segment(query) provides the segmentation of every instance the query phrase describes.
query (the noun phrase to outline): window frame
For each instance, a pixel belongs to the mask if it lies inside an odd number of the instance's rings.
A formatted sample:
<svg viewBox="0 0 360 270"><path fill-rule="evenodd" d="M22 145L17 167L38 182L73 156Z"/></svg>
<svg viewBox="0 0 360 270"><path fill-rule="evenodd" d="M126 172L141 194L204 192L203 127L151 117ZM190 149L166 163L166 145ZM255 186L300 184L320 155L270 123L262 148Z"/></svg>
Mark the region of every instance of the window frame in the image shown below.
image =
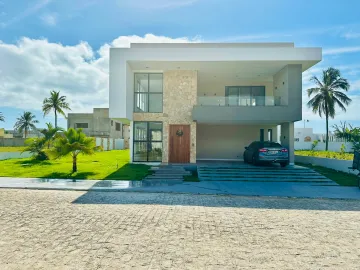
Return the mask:
<svg viewBox="0 0 360 270"><path fill-rule="evenodd" d="M163 154L163 139L164 133L163 135L164 127L163 129L164 126L162 121L134 121L133 124L133 141L132 146L133 144L132 158L133 162L161 162L162 160L161 161L155 160L149 160L149 144L152 143L161 143L161 149ZM135 143L146 143L147 152L146 156L146 160L135 160ZM161 124L161 140L151 140L150 127L150 123L154 123ZM146 140L136 139L135 131L136 123L146 123Z"/></svg>
<svg viewBox="0 0 360 270"><path fill-rule="evenodd" d="M163 81L163 73L155 72L153 73L138 72L134 73L134 107L133 112L136 113L163 113L163 92L164 88ZM150 89L150 75L162 75L162 88L161 92L151 92ZM161 108L161 112L150 112L150 95L161 95L161 99L162 103ZM136 75L138 74L146 74L148 78L147 81L147 90L149 91L138 91L138 88L136 84ZM137 105L136 98L137 93L140 96L138 97L146 95L145 100L147 100L147 110L145 111L136 111L137 108L140 109Z"/></svg>
<svg viewBox="0 0 360 270"><path fill-rule="evenodd" d="M253 107L260 106L266 106L266 86L264 85L243 85L239 86L225 86L225 92L226 106L249 106ZM253 89L257 89L256 88L264 91L264 100L263 104L259 105L256 103L258 103L256 97L263 97L261 96L254 96L253 93ZM236 103L238 104L234 105L230 104L231 103L229 97L231 97L229 94L230 89L234 90L235 87L237 92L236 99ZM241 90L248 90L245 88L249 88L250 92L248 97L247 95L245 99L244 100L246 101L246 105L241 105ZM247 100L250 100L249 105L247 104ZM252 105L255 100L256 104Z"/></svg>
<svg viewBox="0 0 360 270"><path fill-rule="evenodd" d="M81 129L79 128L84 129L88 129L89 127L89 123L75 123L75 128L77 129ZM78 127L78 124L83 124L81 125L85 124L88 126L86 127Z"/></svg>

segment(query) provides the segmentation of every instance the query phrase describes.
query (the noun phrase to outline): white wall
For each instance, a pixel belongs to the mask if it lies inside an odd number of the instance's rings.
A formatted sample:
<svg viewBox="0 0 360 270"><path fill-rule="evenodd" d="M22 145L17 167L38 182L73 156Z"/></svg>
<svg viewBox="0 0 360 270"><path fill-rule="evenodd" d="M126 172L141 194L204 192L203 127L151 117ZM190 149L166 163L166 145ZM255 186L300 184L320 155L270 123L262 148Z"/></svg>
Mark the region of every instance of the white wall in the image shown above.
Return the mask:
<svg viewBox="0 0 360 270"><path fill-rule="evenodd" d="M249 145L252 141L260 140L260 129L263 128L265 132L265 140L267 140L267 133L268 129L273 129L273 141L276 141L277 135L277 127L272 125L215 125L197 124L197 159L238 159L242 160L243 158L244 147Z"/></svg>
<svg viewBox="0 0 360 270"><path fill-rule="evenodd" d="M326 158L311 157L307 156L302 156L296 155L295 158L295 162L298 162L306 164L311 164L320 166L344 172L353 174L357 174L359 172L348 168L351 167L353 162L350 160L342 160Z"/></svg>
<svg viewBox="0 0 360 270"><path fill-rule="evenodd" d="M273 86L274 96L282 98L281 99L281 105L288 105L288 77L287 66L285 67L273 76Z"/></svg>
<svg viewBox="0 0 360 270"><path fill-rule="evenodd" d="M328 150L331 151L340 152L340 147L341 149L342 144L345 144L346 150L344 151L348 152L352 152L352 143L347 142L329 142L328 146ZM301 141L299 142L295 142L295 150L311 150L311 148L312 142L307 142ZM319 142L316 147L315 150L325 150L325 148L326 144L322 142Z"/></svg>

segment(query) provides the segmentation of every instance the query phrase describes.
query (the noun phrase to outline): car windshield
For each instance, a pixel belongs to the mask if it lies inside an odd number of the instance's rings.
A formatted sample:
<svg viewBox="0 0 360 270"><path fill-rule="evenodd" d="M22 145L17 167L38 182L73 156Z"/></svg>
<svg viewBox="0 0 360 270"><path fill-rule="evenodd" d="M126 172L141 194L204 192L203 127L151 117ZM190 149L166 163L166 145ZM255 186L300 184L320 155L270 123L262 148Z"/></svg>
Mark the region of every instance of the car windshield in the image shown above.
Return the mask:
<svg viewBox="0 0 360 270"><path fill-rule="evenodd" d="M278 143L272 142L264 142L262 147L267 147L268 149L268 147L272 148L273 147L279 148L283 147Z"/></svg>

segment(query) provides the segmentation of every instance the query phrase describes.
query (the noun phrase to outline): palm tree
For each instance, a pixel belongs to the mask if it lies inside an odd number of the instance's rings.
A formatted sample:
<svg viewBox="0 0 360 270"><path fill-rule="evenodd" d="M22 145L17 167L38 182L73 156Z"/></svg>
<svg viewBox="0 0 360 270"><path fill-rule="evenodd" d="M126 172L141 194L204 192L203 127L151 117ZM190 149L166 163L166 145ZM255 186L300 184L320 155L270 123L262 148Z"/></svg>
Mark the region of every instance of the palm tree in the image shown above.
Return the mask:
<svg viewBox="0 0 360 270"><path fill-rule="evenodd" d="M307 90L309 98L314 95L307 104L309 108L312 108L313 113L318 113L320 117L325 114L326 122L326 152L328 149L329 130L328 123L329 117L334 118L336 113L335 110L336 105L340 107L344 111L346 111L346 106L350 104L352 100L344 93L341 91L348 91L350 86L347 80L341 77L340 71L337 69L331 67L323 71L321 81L314 75L310 80L316 84L316 87Z"/></svg>
<svg viewBox="0 0 360 270"><path fill-rule="evenodd" d="M50 96L49 98L45 98L43 102L43 107L42 109L44 113L44 116L48 114L53 110L55 114L55 128L57 128L57 115L58 113L62 115L66 118L66 116L63 110L63 109L70 110L71 110L68 103L66 101L66 96L60 96L60 91L56 92L54 90L50 92Z"/></svg>
<svg viewBox="0 0 360 270"><path fill-rule="evenodd" d="M47 145L48 150L50 147L50 145L58 131L63 131L63 129L61 128L54 128L52 124L50 123L46 123L47 127L46 129L41 130L41 132L44 136L45 142Z"/></svg>
<svg viewBox="0 0 360 270"><path fill-rule="evenodd" d="M5 119L2 113L0 111L0 121L6 122L5 121Z"/></svg>
<svg viewBox="0 0 360 270"><path fill-rule="evenodd" d="M21 134L24 130L24 137L27 138L28 131L31 129L34 130L36 130L36 128L35 124L39 123L38 120L34 119L37 117L30 112L24 112L18 119L17 117L17 121L14 126L14 129L20 132Z"/></svg>
<svg viewBox="0 0 360 270"><path fill-rule="evenodd" d="M53 148L48 152L50 156L55 157L53 158L58 158L69 155L71 156L73 161L72 172L73 173L77 172L77 157L79 154L90 155L94 154L96 151L100 150L100 147L97 147L94 139L85 135L82 131L82 129L75 129L71 128L67 131L65 131L63 136L58 136L53 143Z"/></svg>

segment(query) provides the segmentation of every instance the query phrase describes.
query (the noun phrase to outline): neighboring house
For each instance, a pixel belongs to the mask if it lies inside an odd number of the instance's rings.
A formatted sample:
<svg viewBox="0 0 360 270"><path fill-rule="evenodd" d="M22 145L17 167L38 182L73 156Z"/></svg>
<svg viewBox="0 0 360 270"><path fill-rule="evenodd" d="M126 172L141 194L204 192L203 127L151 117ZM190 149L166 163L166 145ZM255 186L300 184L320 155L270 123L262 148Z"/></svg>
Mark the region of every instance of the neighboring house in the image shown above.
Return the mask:
<svg viewBox="0 0 360 270"><path fill-rule="evenodd" d="M290 150L290 163L294 163L294 122L302 119L302 73L322 60L322 48L296 48L293 43L255 43L215 44L198 43L194 44L131 44L131 48L110 48L110 118L124 118L130 121L130 144L131 160L135 162L150 162L193 163L202 159L239 160L243 158L244 147L255 140L278 140L277 127L281 126L280 139L282 144Z"/></svg>
<svg viewBox="0 0 360 270"><path fill-rule="evenodd" d="M20 133L19 131L15 130L5 130L4 133L3 137L6 138L25 138L25 136L24 132ZM41 133L42 129L40 128L39 128L35 130L29 130L27 134L27 138L36 138L43 137L45 136ZM1 136L1 131L0 133L0 138Z"/></svg>
<svg viewBox="0 0 360 270"><path fill-rule="evenodd" d="M316 140L321 142L325 142L326 138L326 133L315 133L313 132L313 128L295 128L294 131L294 136L295 142L312 142ZM332 132L329 132L329 142L346 142L344 141L346 140L337 138Z"/></svg>
<svg viewBox="0 0 360 270"><path fill-rule="evenodd" d="M113 139L123 138L122 131L122 125L121 121L109 118L109 108L94 108L92 113L69 113L67 121L67 128L81 128L86 135L94 137L112 138Z"/></svg>

